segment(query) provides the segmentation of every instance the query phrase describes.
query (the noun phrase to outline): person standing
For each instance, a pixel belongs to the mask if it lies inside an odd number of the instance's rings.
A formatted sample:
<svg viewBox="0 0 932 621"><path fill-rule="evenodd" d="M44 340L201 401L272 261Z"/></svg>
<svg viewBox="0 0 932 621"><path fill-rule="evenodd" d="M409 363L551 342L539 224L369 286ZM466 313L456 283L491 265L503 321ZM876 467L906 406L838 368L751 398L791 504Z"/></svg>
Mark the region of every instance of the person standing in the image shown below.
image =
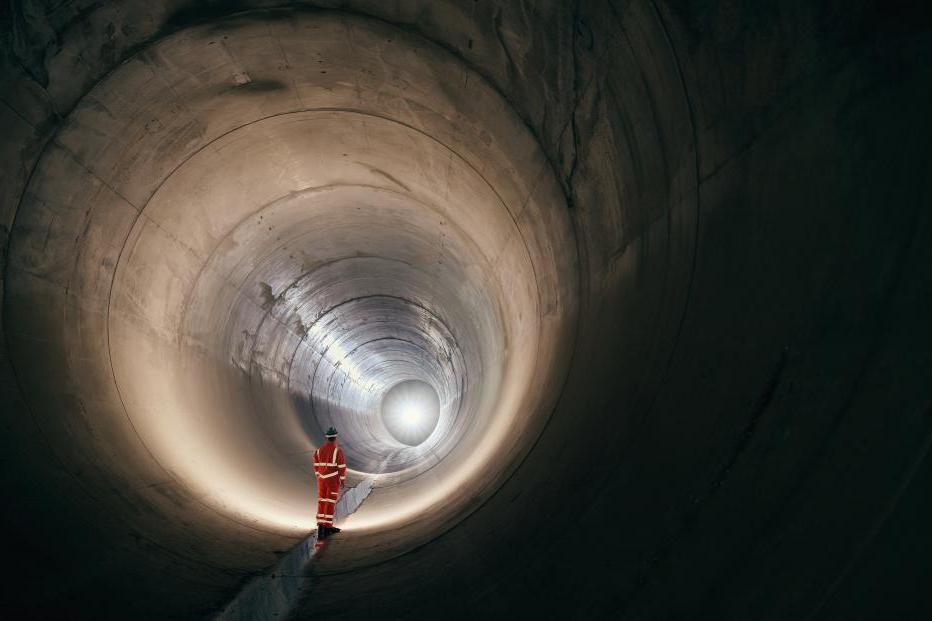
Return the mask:
<svg viewBox="0 0 932 621"><path fill-rule="evenodd" d="M346 472L346 465L343 452L337 445L337 430L331 426L325 434L326 442L314 452L314 469L317 480L318 495L317 512L318 539L324 539L331 534L337 533L342 530L333 526L336 505L340 491L345 484Z"/></svg>

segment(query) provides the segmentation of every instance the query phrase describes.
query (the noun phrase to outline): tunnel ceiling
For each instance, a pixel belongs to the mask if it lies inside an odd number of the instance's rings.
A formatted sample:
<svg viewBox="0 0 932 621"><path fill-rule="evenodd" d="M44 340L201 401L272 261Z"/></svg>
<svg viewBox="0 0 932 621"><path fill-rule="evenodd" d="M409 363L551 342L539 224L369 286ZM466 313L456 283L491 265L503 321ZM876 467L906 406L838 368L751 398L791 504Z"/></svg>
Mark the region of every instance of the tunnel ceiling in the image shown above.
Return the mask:
<svg viewBox="0 0 932 621"><path fill-rule="evenodd" d="M3 258L0 394L3 400L4 526L24 567L17 600L61 611L190 618L212 614L252 575L270 566L314 526L311 454L330 425L338 427L352 483L371 478L376 489L314 566L316 586L297 617L366 617L375 606L392 618L484 613L639 618L825 618L932 610L916 581L929 563L904 550L927 550L929 418L930 175L928 139L930 28L911 10L863 3L743 3L437 1L284 3L38 2L17 0L3 20L0 114L4 126L0 208ZM436 399L436 411L415 438L381 407L392 387L417 385Z"/></svg>

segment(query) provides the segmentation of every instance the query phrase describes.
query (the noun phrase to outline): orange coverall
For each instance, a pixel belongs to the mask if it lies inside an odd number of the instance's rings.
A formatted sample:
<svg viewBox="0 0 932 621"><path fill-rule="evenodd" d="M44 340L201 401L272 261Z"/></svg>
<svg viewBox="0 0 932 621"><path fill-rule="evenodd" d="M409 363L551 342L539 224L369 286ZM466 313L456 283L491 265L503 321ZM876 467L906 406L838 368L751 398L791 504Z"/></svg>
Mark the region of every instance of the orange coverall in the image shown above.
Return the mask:
<svg viewBox="0 0 932 621"><path fill-rule="evenodd" d="M327 441L314 452L314 469L317 479L318 494L317 515L317 525L322 526L333 526L334 514L339 492L344 484L346 476L346 464L342 450L338 448L335 441Z"/></svg>

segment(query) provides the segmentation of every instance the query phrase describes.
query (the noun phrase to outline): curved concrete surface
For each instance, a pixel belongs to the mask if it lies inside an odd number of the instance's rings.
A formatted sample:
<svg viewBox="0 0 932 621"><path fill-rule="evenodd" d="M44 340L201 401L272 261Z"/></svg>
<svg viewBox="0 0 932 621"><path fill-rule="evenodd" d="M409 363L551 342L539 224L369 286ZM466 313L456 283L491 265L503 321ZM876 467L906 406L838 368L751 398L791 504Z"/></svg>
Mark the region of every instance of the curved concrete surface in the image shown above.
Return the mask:
<svg viewBox="0 0 932 621"><path fill-rule="evenodd" d="M338 426L353 480L371 479L375 490L315 563L315 586L295 617L424 618L465 614L744 618L917 616L932 609L922 578L930 566L932 508L922 491L929 478L932 266L927 66L932 48L929 25L918 10L846 3L784 3L767 9L734 3L430 1L223 4L136 2L16 2L5 20L2 99L4 171L0 188L4 249L2 378L5 523L23 568L10 606L37 613L194 618L212 613L313 528L314 491L309 456L330 424ZM401 382L423 382L436 392L440 411L424 442L402 442L381 417L382 398Z"/></svg>

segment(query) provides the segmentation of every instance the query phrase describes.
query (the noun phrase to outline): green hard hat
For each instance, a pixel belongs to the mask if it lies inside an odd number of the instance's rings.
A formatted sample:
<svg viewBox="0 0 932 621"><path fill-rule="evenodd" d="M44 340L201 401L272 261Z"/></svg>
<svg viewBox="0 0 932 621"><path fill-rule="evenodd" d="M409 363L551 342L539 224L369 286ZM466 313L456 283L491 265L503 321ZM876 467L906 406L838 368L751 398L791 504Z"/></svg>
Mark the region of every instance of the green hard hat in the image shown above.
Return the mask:
<svg viewBox="0 0 932 621"><path fill-rule="evenodd" d="M335 427L331 426L327 429L327 430L325 434L326 437L334 437L338 435L338 433Z"/></svg>

